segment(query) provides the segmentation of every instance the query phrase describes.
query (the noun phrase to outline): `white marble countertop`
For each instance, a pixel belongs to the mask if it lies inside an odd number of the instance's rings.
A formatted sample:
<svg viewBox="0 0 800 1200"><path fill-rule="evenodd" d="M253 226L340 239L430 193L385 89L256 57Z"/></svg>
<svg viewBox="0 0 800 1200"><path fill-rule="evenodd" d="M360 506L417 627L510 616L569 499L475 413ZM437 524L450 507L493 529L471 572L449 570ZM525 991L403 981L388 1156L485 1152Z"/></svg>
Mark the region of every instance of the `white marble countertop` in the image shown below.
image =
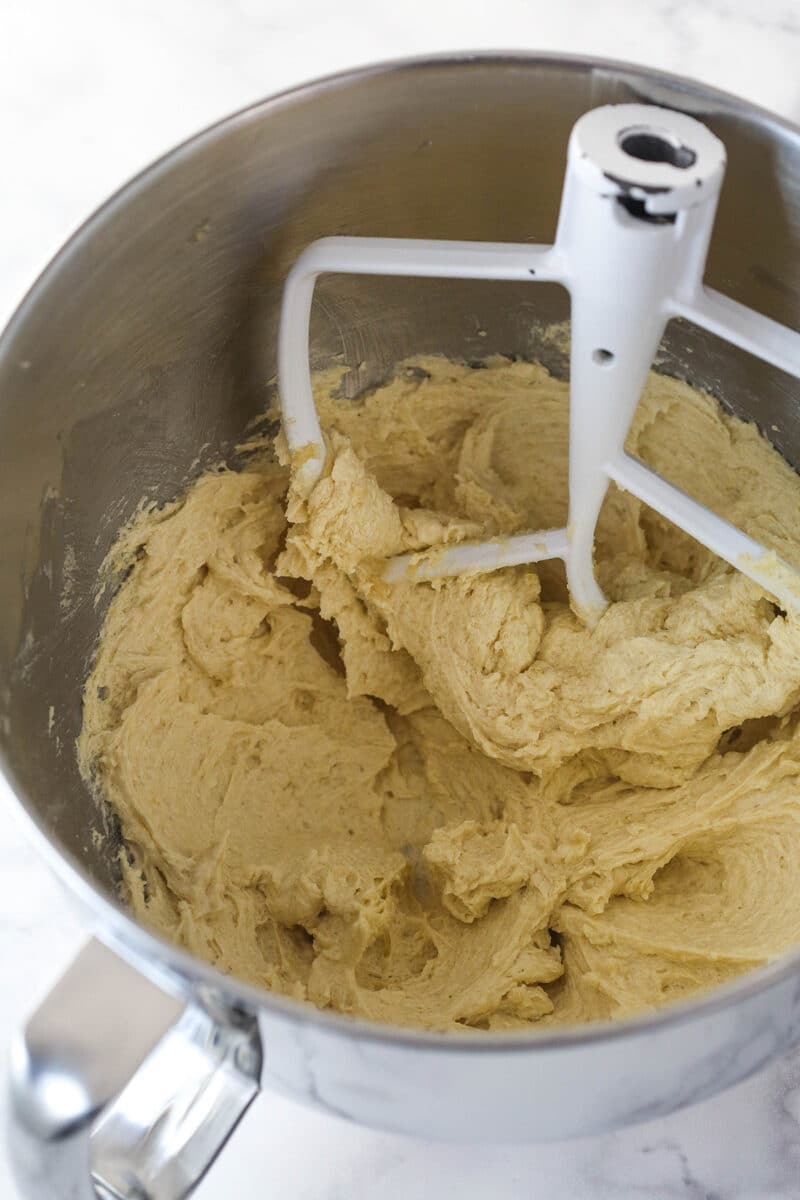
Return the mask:
<svg viewBox="0 0 800 1200"><path fill-rule="evenodd" d="M627 59L698 77L800 121L800 5L797 0L547 0L273 0L25 0L0 2L0 136L4 165L0 187L0 320L5 321L36 273L76 225L116 186L171 145L225 113L302 79L380 58L452 49L502 48L556 50ZM557 1146L522 1148L447 1147L366 1131L266 1095L254 1104L231 1145L197 1191L200 1200L259 1195L305 1200L431 1198L452 1193L462 1199L541 1197L550 1200L787 1200L800 1196L800 1053L714 1100L672 1118L610 1136ZM0 810L0 1039L2 1043L82 942L82 932L48 873L21 839L7 812ZM15 1195L0 1148L0 1198Z"/></svg>

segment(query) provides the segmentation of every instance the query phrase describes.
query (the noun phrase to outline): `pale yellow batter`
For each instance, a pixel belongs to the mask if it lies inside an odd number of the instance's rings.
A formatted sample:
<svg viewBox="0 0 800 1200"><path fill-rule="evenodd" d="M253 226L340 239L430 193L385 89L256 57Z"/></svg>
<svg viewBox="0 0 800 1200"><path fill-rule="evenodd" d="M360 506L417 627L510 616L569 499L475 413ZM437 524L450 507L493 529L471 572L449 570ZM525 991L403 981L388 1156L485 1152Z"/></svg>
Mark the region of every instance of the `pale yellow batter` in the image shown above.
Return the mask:
<svg viewBox="0 0 800 1200"><path fill-rule="evenodd" d="M145 514L120 539L119 559L136 549L135 566L110 607L86 692L80 763L118 812L131 854L122 864L131 905L142 918L200 956L256 984L327 1007L402 1025L504 1029L616 1017L664 1004L764 963L800 941L800 620L631 497L612 491L603 510L596 546L599 581L614 602L592 631L569 611L561 566L552 564L430 584L386 585L378 570L385 555L479 535L561 525L566 519L567 389L538 366L492 359L480 371L432 357L402 367L394 380L358 403L334 400L338 375L318 379L317 400L329 440L329 470L308 498L287 491L289 472L263 452L239 472L206 473L170 510ZM723 414L714 401L678 382L653 375L628 447L699 499L800 566L800 479L752 428Z"/></svg>

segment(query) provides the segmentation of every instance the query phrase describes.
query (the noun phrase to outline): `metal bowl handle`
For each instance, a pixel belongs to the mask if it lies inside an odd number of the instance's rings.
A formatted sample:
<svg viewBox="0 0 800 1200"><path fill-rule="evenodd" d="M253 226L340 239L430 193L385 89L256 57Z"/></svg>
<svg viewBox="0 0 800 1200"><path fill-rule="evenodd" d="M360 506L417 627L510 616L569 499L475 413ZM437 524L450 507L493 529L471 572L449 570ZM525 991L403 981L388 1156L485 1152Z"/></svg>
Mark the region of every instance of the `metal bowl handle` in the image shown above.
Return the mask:
<svg viewBox="0 0 800 1200"><path fill-rule="evenodd" d="M216 1157L259 1090L262 1056L256 1017L231 1010L211 1011L193 1003L186 1006L167 994L97 941L88 942L13 1042L10 1069L10 1156L21 1195L27 1200L95 1200L112 1195L123 1200L178 1200L189 1195Z"/></svg>

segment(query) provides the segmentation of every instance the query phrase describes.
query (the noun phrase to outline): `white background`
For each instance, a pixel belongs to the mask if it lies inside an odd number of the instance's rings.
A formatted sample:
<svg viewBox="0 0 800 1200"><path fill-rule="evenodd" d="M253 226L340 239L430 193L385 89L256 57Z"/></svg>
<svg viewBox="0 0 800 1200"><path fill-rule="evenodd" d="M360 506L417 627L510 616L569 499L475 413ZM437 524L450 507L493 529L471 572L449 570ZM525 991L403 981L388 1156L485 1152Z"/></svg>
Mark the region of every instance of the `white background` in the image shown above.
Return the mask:
<svg viewBox="0 0 800 1200"><path fill-rule="evenodd" d="M169 147L222 115L288 85L342 68L383 58L451 49L538 49L616 57L679 72L728 89L800 122L800 2L794 0L366 0L0 0L0 321L4 322L40 268L81 220L126 178ZM613 1136L560 1146L508 1149L434 1146L354 1128L268 1096L256 1103L226 1153L197 1192L199 1200L270 1196L299 1200L413 1200L458 1194L460 1200L628 1200L789 1200L800 1196L800 1057L793 1058L719 1098L676 1117ZM19 837L8 812L0 808L0 1038L1 1044L82 942L80 930L51 879ZM0 1148L0 1200L14 1195Z"/></svg>

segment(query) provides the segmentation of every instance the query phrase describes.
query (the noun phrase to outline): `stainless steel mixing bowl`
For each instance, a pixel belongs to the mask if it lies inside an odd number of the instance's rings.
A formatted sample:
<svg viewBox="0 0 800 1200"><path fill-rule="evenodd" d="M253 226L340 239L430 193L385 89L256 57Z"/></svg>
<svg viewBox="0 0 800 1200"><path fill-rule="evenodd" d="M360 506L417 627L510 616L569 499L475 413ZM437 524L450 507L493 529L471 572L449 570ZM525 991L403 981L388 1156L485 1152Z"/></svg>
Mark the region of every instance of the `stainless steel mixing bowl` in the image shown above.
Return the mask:
<svg viewBox="0 0 800 1200"><path fill-rule="evenodd" d="M379 66L311 84L235 115L171 153L123 189L67 245L25 299L0 342L0 746L9 797L39 848L82 909L95 937L14 1043L11 1086L12 1148L25 1195L82 1198L101 1194L89 1171L125 1198L183 1196L216 1153L261 1084L281 1088L321 1108L375 1126L449 1139L536 1140L593 1132L669 1112L739 1080L800 1039L800 958L797 954L698 1001L636 1021L536 1036L437 1036L367 1025L244 987L161 940L132 919L115 898L116 837L92 838L98 812L78 774L74 746L81 719L81 689L104 612L93 600L100 565L118 528L144 496L171 499L202 464L225 453L271 397L281 282L300 249L319 236L338 233L546 242L553 238L568 132L583 111L608 102L649 101L686 110L708 123L727 145L729 164L706 278L714 287L796 329L800 321L800 131L734 98L682 80L613 63L538 56L464 56ZM320 284L312 331L313 360L348 364L353 395L410 352L547 354L536 330L568 314L565 292L541 285L328 277ZM689 326L674 324L667 333L662 366L713 390L735 412L756 419L790 461L800 464L800 425L792 380Z"/></svg>

